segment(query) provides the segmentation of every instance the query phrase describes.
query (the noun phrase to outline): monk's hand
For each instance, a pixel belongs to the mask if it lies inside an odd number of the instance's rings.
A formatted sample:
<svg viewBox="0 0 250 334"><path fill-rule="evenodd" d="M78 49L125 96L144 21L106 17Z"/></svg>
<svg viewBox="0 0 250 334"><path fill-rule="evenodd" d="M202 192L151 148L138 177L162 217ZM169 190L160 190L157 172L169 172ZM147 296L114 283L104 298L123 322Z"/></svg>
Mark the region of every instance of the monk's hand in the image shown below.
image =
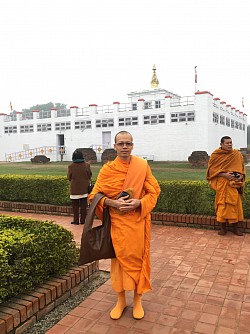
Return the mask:
<svg viewBox="0 0 250 334"><path fill-rule="evenodd" d="M223 172L225 173L220 173L219 175L229 180L234 180L235 178L233 173L231 172Z"/></svg>
<svg viewBox="0 0 250 334"><path fill-rule="evenodd" d="M236 182L241 182L243 178L243 175L237 172L233 172L229 173L233 176L233 180Z"/></svg>
<svg viewBox="0 0 250 334"><path fill-rule="evenodd" d="M129 197L129 195L121 197L116 200L114 200L114 205L115 203L114 207L120 211L123 211L120 209L126 205L126 201Z"/></svg>
<svg viewBox="0 0 250 334"><path fill-rule="evenodd" d="M117 199L114 199L106 198L104 202L104 205L112 207L118 209L116 210L120 210L120 208L126 204L126 199L130 198L128 194L127 196L121 197Z"/></svg>
<svg viewBox="0 0 250 334"><path fill-rule="evenodd" d="M139 207L141 205L141 201L138 199L127 199L124 204L120 207L120 211L123 212L127 212L132 211Z"/></svg>
<svg viewBox="0 0 250 334"><path fill-rule="evenodd" d="M237 182L242 182L243 178L243 175L238 173L239 175L239 177L234 180Z"/></svg>

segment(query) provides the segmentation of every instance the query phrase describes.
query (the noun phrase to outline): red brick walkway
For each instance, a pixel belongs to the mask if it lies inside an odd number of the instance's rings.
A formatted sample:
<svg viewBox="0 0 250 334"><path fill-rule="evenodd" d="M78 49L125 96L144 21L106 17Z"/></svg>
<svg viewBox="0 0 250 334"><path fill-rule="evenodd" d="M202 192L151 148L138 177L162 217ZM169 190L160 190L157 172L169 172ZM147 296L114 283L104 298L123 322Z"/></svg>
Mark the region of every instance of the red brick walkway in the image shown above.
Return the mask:
<svg viewBox="0 0 250 334"><path fill-rule="evenodd" d="M228 334L250 334L250 273L249 269L250 257L250 234L238 237L230 233L223 237L217 235L216 231L183 228L153 225L151 249L152 279L153 290L143 296L143 303L145 310L145 318L139 321L132 318L132 293L127 294L127 307L121 319L115 321L110 319L109 312L116 300L109 281L100 287L57 324L45 333L49 334L78 334L83 333L94 334L120 334L127 333L131 334L144 333L156 334L181 333ZM83 226L70 225L71 217L64 217L30 214L15 214L11 212L5 212L5 214L53 220L73 232L76 242L80 241ZM101 261L100 268L106 271L109 267L109 261Z"/></svg>

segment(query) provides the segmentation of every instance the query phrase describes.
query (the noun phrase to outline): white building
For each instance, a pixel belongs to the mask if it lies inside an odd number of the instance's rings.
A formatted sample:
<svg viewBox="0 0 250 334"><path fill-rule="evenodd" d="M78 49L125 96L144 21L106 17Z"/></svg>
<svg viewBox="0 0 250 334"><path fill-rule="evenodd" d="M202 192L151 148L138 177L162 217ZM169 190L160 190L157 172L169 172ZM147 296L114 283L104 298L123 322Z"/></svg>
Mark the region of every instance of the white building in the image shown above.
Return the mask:
<svg viewBox="0 0 250 334"><path fill-rule="evenodd" d="M135 145L133 154L155 161L187 161L189 155L194 151L205 151L210 155L213 150L219 146L220 138L227 135L233 138L234 148L247 147L247 115L241 111L236 109L229 104L212 95L209 91L197 91L194 96L188 96L182 97L167 90L159 88L154 66L150 90L128 93L128 103L114 102L110 105L99 106L92 104L87 107L81 108L75 106L62 110L53 109L48 111L42 111L34 110L28 113L18 112L8 114L0 114L0 161L22 161L29 160L36 155L43 154L50 158L52 162L61 160L60 148L65 149L64 161L71 161L72 152L77 148L91 147L96 151L99 160L104 149L113 147L114 137L116 133L122 130L129 131L133 136Z"/></svg>

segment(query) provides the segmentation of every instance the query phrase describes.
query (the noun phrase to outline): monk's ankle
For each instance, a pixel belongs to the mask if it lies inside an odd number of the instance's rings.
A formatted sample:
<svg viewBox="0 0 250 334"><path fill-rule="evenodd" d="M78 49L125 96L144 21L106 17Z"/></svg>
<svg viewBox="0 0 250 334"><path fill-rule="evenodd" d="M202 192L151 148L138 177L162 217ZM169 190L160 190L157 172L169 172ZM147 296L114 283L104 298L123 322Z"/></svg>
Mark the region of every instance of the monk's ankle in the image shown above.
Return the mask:
<svg viewBox="0 0 250 334"><path fill-rule="evenodd" d="M139 293L138 295L135 289L134 294L134 300L133 313L133 317L138 320L142 319L144 316L144 310L141 303L141 296Z"/></svg>
<svg viewBox="0 0 250 334"><path fill-rule="evenodd" d="M126 307L126 302L125 291L121 291L123 292L118 293L118 299L115 307L111 310L110 315L111 319L116 320L117 320L122 316L123 312Z"/></svg>
<svg viewBox="0 0 250 334"><path fill-rule="evenodd" d="M219 232L218 231L218 235L225 235L227 233L226 224L227 223L221 223L221 228Z"/></svg>
<svg viewBox="0 0 250 334"><path fill-rule="evenodd" d="M243 236L243 233L239 230L238 223L234 223L233 226L233 233L238 236Z"/></svg>

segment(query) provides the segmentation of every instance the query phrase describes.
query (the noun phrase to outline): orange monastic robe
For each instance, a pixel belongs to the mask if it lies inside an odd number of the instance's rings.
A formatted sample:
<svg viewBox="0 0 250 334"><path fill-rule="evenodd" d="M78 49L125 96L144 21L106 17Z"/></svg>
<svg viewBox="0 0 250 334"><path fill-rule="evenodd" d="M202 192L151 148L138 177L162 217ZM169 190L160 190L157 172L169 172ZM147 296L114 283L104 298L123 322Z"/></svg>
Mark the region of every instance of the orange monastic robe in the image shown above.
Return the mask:
<svg viewBox="0 0 250 334"><path fill-rule="evenodd" d="M124 213L119 212L114 208L110 207L111 225L111 235L116 255L116 259L112 259L111 268L111 280L114 291L120 292L123 290L131 290L137 287L137 293L141 294L146 292L151 289L150 278L150 234L151 224L150 213L155 206L160 192L160 188L149 167L146 160L139 158L135 156L131 156L130 162L126 162L117 157L114 161L106 163L101 169L92 192L89 196L90 202L97 192L101 192L111 199L117 199L120 193L128 188L132 188L134 192L133 198L141 199L141 206L132 212ZM98 206L97 215L102 209L105 198L103 198ZM129 178L126 177L128 172Z"/></svg>
<svg viewBox="0 0 250 334"><path fill-rule="evenodd" d="M215 209L218 222L222 222L235 223L243 220L242 197L243 190L245 181L245 168L243 158L241 153L237 150L228 151L220 149L216 149L212 154L209 161L207 172L207 179L212 189L216 190L215 205ZM244 175L243 182L238 183L234 181L230 181L223 177L217 175L223 172L236 172L240 173ZM239 188L242 191L238 191Z"/></svg>

